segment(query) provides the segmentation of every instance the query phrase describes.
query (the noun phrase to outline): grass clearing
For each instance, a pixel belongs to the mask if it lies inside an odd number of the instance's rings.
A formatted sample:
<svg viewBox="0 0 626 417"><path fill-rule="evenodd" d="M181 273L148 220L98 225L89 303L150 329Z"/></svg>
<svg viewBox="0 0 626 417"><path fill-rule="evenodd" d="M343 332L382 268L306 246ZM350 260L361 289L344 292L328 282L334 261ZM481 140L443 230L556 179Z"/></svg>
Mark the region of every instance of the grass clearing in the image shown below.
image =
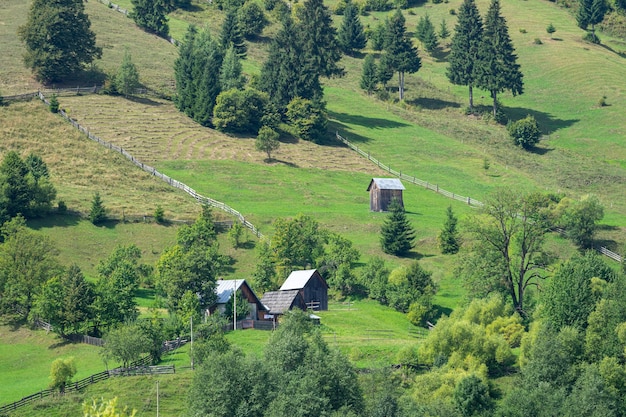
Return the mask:
<svg viewBox="0 0 626 417"><path fill-rule="evenodd" d="M53 333L47 333L42 330L33 331L20 324L8 323L4 320L0 325L0 376L0 400L2 404L16 401L26 396L47 388L49 383L50 367L53 361L58 358L74 357L77 369L75 380L79 380L88 376L107 369L99 354L99 348L85 344L73 343L68 342ZM114 367L118 364L109 363L109 367Z"/></svg>

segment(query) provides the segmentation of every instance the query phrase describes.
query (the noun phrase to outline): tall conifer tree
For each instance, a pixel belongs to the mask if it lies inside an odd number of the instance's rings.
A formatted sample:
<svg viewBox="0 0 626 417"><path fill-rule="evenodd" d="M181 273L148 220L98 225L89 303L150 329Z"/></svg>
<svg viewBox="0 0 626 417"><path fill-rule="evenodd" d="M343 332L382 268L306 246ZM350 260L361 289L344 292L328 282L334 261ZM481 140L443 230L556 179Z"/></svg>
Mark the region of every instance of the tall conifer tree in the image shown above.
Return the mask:
<svg viewBox="0 0 626 417"><path fill-rule="evenodd" d="M287 17L283 23L283 27L278 33L270 46L269 55L262 68L260 82L261 89L270 95L270 100L277 105L280 109L284 110L292 99L296 97L311 99L322 95L322 90L319 81L319 77L310 65L304 65L304 54L303 43L296 26L291 18Z"/></svg>
<svg viewBox="0 0 626 417"><path fill-rule="evenodd" d="M398 88L400 101L404 99L404 87L405 73L416 73L421 67L421 61L417 49L413 44L411 39L406 35L406 21L399 8L388 22L387 26L384 53L390 68L398 72Z"/></svg>
<svg viewBox="0 0 626 417"><path fill-rule="evenodd" d="M459 8L457 24L452 40L449 58L449 65L447 71L447 76L451 83L458 85L465 85L469 87L469 105L470 111L473 110L473 88L476 84L476 76L475 65L478 63L479 49L483 33L483 27L481 17L477 8L474 0L465 0Z"/></svg>
<svg viewBox="0 0 626 417"><path fill-rule="evenodd" d="M363 49L367 43L367 37L365 36L364 29L358 14L358 7L351 2L348 2L344 11L343 21L338 33L338 39L344 53L351 55L357 50Z"/></svg>
<svg viewBox="0 0 626 417"><path fill-rule="evenodd" d="M240 58L245 58L247 53L247 47L244 40L243 32L239 23L236 7L227 9L225 18L222 27L220 40L223 52L227 50L232 46L235 50Z"/></svg>
<svg viewBox="0 0 626 417"><path fill-rule="evenodd" d="M406 217L404 208L399 201L394 199L389 206L390 215L386 218L381 230L381 245L384 252L398 256L402 256L409 252L414 245L415 231Z"/></svg>
<svg viewBox="0 0 626 417"><path fill-rule="evenodd" d="M368 95L372 93L375 89L378 81L377 74L377 67L375 62L374 55L368 54L365 59L363 64L361 80L360 87L368 93Z"/></svg>
<svg viewBox="0 0 626 417"><path fill-rule="evenodd" d="M304 50L306 59L304 65L310 66L314 74L325 77L340 76L344 75L344 70L337 65L342 56L340 47L337 37L337 32L332 23L331 14L327 6L324 5L323 0L306 0L303 4L303 8L298 9L298 32L302 37Z"/></svg>
<svg viewBox="0 0 626 417"><path fill-rule="evenodd" d="M497 115L497 93L509 90L514 96L523 93L523 75L517 62L517 57L509 35L505 18L500 14L500 0L492 0L491 4L485 19L483 38L479 48L479 60L476 70L476 75L477 86L486 90L490 91L493 101L493 116Z"/></svg>
<svg viewBox="0 0 626 417"><path fill-rule="evenodd" d="M210 124L216 99L221 91L219 79L223 58L221 49L217 42L212 39L206 27L199 35L195 44L192 74L193 74L194 90L194 100L192 111L194 120L206 126Z"/></svg>
<svg viewBox="0 0 626 417"><path fill-rule="evenodd" d="M177 108L189 116L193 116L194 89L193 74L193 65L195 42L198 33L197 29L194 25L190 25L188 29L183 42L179 47L179 56L175 62L175 73L176 89L177 93L174 100Z"/></svg>
<svg viewBox="0 0 626 417"><path fill-rule="evenodd" d="M169 35L169 31L168 20L166 15L170 6L168 1L164 0L130 0L134 7L133 11L131 11L130 16L140 28L164 37Z"/></svg>
<svg viewBox="0 0 626 417"><path fill-rule="evenodd" d="M234 48L232 46L226 51L220 72L220 78L221 90L226 91L232 89L240 89L244 86L245 80L242 74L242 64Z"/></svg>

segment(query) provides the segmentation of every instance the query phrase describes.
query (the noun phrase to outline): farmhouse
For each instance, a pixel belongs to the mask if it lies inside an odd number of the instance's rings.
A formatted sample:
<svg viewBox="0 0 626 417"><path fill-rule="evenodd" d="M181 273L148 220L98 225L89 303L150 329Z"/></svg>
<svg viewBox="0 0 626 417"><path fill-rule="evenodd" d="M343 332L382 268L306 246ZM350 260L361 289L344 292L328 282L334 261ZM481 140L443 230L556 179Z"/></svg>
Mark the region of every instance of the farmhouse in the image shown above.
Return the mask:
<svg viewBox="0 0 626 417"><path fill-rule="evenodd" d="M216 305L211 312L216 311L220 313L224 313L226 305L235 291L241 293L248 303L250 308L247 319L255 320L259 320L259 317L263 318L266 308L249 286L245 280L216 280L216 290L215 290L217 297Z"/></svg>
<svg viewBox="0 0 626 417"><path fill-rule="evenodd" d="M387 211L390 204L395 198L404 208L403 199L403 191L405 188L400 180L396 178L373 178L370 183L367 189L370 194L370 210L376 212Z"/></svg>
<svg viewBox="0 0 626 417"><path fill-rule="evenodd" d="M280 291L285 291L298 290L308 308L317 311L328 309L328 284L315 268L310 270L305 270L293 271L281 286Z"/></svg>

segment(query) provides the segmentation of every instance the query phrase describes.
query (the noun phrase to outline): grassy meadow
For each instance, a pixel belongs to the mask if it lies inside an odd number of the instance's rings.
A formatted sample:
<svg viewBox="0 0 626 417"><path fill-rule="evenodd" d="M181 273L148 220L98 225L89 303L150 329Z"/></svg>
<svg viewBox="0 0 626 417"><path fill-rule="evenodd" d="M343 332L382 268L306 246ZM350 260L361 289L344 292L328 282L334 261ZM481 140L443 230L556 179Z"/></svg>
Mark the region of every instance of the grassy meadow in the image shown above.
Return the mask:
<svg viewBox="0 0 626 417"><path fill-rule="evenodd" d="M373 256L382 256L391 268L418 258L440 286L434 302L443 313L459 305L465 292L453 273L459 258L439 255L435 241L449 204L460 218L473 211L468 206L407 183L404 198L408 217L418 232L417 246L407 260L381 254L378 239L384 214L370 212L366 189L371 178L387 176L383 171L332 139L336 131L392 168L460 194L483 200L498 186L523 191L561 192L576 197L589 193L597 194L606 208L600 239L614 250L623 248L626 223L626 156L624 108L626 101L624 43L601 34L602 45L587 44L571 13L546 0L504 1L502 6L524 75L525 91L522 96L498 95L508 117L514 120L532 114L538 121L545 137L532 153L512 146L504 127L466 114L467 88L450 84L445 76L449 39L441 42L442 49L430 57L420 46L423 68L407 78L406 101L383 101L368 96L358 87L364 55L342 59L346 77L324 81L329 121L329 142L319 146L284 135L271 163L254 148L254 138L229 135L200 126L176 110L172 102L154 97L125 98L96 95L59 97L60 106L97 136L122 147L139 159L208 196L232 206L270 237L274 219L304 213L353 241L362 254L361 264ZM192 198L134 167L125 159L86 138L36 100L0 107L0 155L10 150L38 153L47 163L60 199L72 210L88 212L94 191L99 192L113 217L151 215L159 204L168 219L194 219L200 208ZM174 91L173 63L177 55L176 46L136 28L131 20L97 1L84 3L104 55L78 83L101 81L105 73L113 75L127 49L138 68L142 84L170 96ZM173 242L177 227L117 221L98 228L72 215L28 222L35 229L56 241L63 264L77 263L88 277L95 277L95 266L118 244L138 244L145 263L154 264L163 249ZM391 364L400 346L418 343L405 316L366 300L352 305L331 302L330 311L320 313L327 343L340 348L358 367L373 368ZM0 369L11 369L0 374L0 404L11 402L46 386L51 360L68 355L80 357L78 378L104 369L95 348L61 343L52 335L4 325L0 327ZM80 403L94 396L120 396L120 402L137 409L140 416L154 413L155 378L121 378L97 384L79 396L45 401L23 412L28 415L65 416L80 414ZM0 94L6 95L34 91L39 87L21 61L22 50L15 30L26 21L29 1L5 0L0 5L0 50L4 59L0 73ZM195 2L192 11L176 11L170 15L171 35L182 40L188 23L209 27L216 37L224 15L204 2ZM438 4L424 3L404 13L410 33L426 12L437 29L444 18L451 33L457 20L449 11L458 8L462 0ZM185 406L180 394L190 385L191 373L160 377L163 415L179 415ZM255 264L254 239L244 249L231 249L224 234L219 236L222 251L234 259L222 277L249 279ZM262 40L249 44L244 70L248 76L257 74L266 55L269 37L279 29L274 17ZM260 355L270 333L257 331L231 332L227 338L247 354ZM569 243L551 235L546 246L565 257L574 251ZM386 13L371 13L360 18L371 29L384 20ZM475 90L475 103L486 112L491 104L487 93ZM165 360L186 367L187 347ZM138 294L143 311L153 304L151 291ZM544 29L550 22L558 29L551 37ZM483 15L490 1L476 0ZM121 7L130 8L130 0L118 0ZM598 105L605 95L607 106Z"/></svg>

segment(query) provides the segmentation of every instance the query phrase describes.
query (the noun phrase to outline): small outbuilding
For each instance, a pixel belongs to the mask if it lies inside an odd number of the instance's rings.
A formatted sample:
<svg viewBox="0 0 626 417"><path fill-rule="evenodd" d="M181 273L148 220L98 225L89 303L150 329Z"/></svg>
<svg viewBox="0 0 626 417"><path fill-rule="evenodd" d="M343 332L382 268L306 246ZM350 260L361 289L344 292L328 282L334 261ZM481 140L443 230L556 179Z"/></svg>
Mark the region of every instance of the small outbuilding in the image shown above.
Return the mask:
<svg viewBox="0 0 626 417"><path fill-rule="evenodd" d="M307 306L299 290L295 289L294 290L276 291L266 292L262 297L261 301L265 306L267 310L264 319L273 319L277 316L296 308L306 311Z"/></svg>
<svg viewBox="0 0 626 417"><path fill-rule="evenodd" d="M404 208L403 199L403 191L405 188L400 180L396 178L373 178L370 183L367 189L370 194L370 210L376 212L387 211L390 204L395 198Z"/></svg>
<svg viewBox="0 0 626 417"><path fill-rule="evenodd" d="M293 271L281 286L280 291L298 290L304 301L308 309L316 311L323 311L328 310L328 286L326 282L319 272L315 269L305 270Z"/></svg>
<svg viewBox="0 0 626 417"><path fill-rule="evenodd" d="M231 298L234 292L240 292L247 301L250 307L247 319L256 320L263 318L266 307L257 297L245 280L217 280L216 283L216 290L215 290L217 297L216 305L211 312L217 311L220 313L224 313L226 305Z"/></svg>

